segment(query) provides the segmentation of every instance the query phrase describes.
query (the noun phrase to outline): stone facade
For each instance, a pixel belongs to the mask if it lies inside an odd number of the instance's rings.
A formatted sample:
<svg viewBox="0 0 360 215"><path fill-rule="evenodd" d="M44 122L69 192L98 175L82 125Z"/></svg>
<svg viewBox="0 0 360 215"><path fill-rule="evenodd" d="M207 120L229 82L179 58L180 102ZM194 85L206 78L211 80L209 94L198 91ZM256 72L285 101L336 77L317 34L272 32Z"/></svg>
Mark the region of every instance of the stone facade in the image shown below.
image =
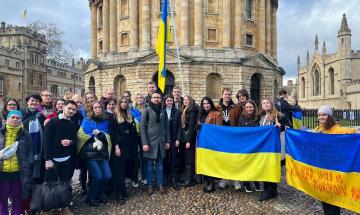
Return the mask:
<svg viewBox="0 0 360 215"><path fill-rule="evenodd" d="M242 88L248 88L251 92L251 97L256 100L266 97L273 98L276 94L277 86L282 86L282 78L284 71L278 66L276 58L277 52L277 31L276 17L278 0L261 0L257 1L249 0L240 1L230 0L172 0L175 26L170 21L170 28L172 35L172 39L168 44L166 60L167 77L166 82L166 93L170 91L174 85L181 85L181 78L183 83L184 93L192 95L198 100L207 95L219 100L222 87L229 87L236 91ZM157 81L158 57L154 51L157 41L157 35L161 14L161 8L162 0L117 0L90 0L91 20L91 58L87 63L85 69L85 82L86 88L96 92L98 96L103 95L107 89L114 88L118 96L126 89L134 93L146 93L146 83L151 80ZM180 47L181 76L176 53L175 35Z"/></svg>
<svg viewBox="0 0 360 215"><path fill-rule="evenodd" d="M84 64L83 60L76 65L69 66L53 62L46 60L46 40L45 36L32 31L29 28L16 26L6 25L2 21L0 28L0 108L6 98L16 98L22 106L25 103L24 98L28 95L34 93L40 93L40 91L47 89L51 91L53 84L69 90L75 89L75 92L84 92L84 81L83 74L81 69ZM55 98L63 97L63 91L55 96ZM55 71L51 74L49 71ZM65 74L60 76L57 74Z"/></svg>
<svg viewBox="0 0 360 215"><path fill-rule="evenodd" d="M359 109L360 107L360 55L360 51L351 50L351 31L348 26L346 17L344 13L341 23L337 38L337 49L335 53L331 54L327 53L325 41L323 45L321 54L318 49L319 44L317 35L315 38L315 53L310 57L309 51L307 54L305 67L301 67L300 57L298 57L298 82L297 87L299 104L305 108L317 108L324 104L330 105L337 109Z"/></svg>

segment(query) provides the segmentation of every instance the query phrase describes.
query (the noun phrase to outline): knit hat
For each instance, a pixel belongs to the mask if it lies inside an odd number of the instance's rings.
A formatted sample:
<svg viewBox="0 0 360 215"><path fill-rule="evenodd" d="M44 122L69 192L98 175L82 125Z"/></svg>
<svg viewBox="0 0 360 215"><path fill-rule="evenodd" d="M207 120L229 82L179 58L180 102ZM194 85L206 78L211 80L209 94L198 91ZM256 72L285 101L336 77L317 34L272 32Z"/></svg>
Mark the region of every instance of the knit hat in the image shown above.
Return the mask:
<svg viewBox="0 0 360 215"><path fill-rule="evenodd" d="M328 105L324 105L320 107L318 111L318 115L319 113L323 113L331 116L333 115L333 111L331 107Z"/></svg>
<svg viewBox="0 0 360 215"><path fill-rule="evenodd" d="M7 118L8 120L13 114L14 116L14 114L19 116L21 121L22 121L23 117L23 115L21 111L16 110L12 110L8 113Z"/></svg>

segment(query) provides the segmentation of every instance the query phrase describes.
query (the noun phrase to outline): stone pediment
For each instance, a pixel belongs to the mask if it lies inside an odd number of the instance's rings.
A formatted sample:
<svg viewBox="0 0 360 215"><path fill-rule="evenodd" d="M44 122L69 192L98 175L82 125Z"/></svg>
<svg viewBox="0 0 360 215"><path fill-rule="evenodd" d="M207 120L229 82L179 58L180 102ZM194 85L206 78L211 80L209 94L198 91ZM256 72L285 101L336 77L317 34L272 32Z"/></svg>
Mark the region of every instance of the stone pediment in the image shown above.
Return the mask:
<svg viewBox="0 0 360 215"><path fill-rule="evenodd" d="M90 72L98 69L101 67L101 63L95 60L91 59L89 59L86 64L84 68L84 73Z"/></svg>
<svg viewBox="0 0 360 215"><path fill-rule="evenodd" d="M273 62L273 60L268 58L268 57L262 54L258 54L245 58L241 59L241 64L247 66L253 66L267 68L275 69L279 69L277 63Z"/></svg>
<svg viewBox="0 0 360 215"><path fill-rule="evenodd" d="M156 52L154 52L152 53L147 55L137 60L136 61L137 64L158 64L159 62L159 58ZM171 51L167 51L166 54L166 63L170 63L170 64L174 63L178 63L177 57L176 53L174 53ZM191 58L186 56L180 55L180 62L183 63L189 63L191 62Z"/></svg>

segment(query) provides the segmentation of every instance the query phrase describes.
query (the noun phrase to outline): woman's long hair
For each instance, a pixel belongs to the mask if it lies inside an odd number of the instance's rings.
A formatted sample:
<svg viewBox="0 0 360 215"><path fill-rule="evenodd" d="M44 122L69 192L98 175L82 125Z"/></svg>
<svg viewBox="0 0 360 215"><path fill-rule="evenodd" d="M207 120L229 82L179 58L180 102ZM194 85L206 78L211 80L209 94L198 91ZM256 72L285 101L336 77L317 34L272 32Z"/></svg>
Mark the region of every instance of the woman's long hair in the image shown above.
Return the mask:
<svg viewBox="0 0 360 215"><path fill-rule="evenodd" d="M145 100L144 102L144 97L141 93L137 93L135 98L135 103L134 101L135 105L134 104L135 108L140 109L138 110L143 110L144 108ZM136 102L137 99L136 98L139 96L141 96L142 100L143 100L141 105L137 104L137 100Z"/></svg>
<svg viewBox="0 0 360 215"><path fill-rule="evenodd" d="M65 101L64 99L59 99L55 101L53 107L53 112L56 113L54 112L58 113L59 111L58 109L57 111L56 105L57 107L57 102L60 101L66 102Z"/></svg>
<svg viewBox="0 0 360 215"><path fill-rule="evenodd" d="M200 105L201 113L204 111L205 111L203 107L203 103L205 99L210 105L211 106L210 111L216 111L216 108L213 101L211 97L206 96L202 98Z"/></svg>
<svg viewBox="0 0 360 215"><path fill-rule="evenodd" d="M270 102L271 106L270 113L268 119L269 120L273 122L275 122L277 117L279 117L283 114L277 110L274 106L272 101L269 99L263 99L261 102L260 109L261 107L260 112L261 115L266 115L266 111L262 109L262 102L266 100L268 100Z"/></svg>
<svg viewBox="0 0 360 215"><path fill-rule="evenodd" d="M252 100L247 100L244 104L244 108L242 112L242 114L245 118L252 119L256 119L258 116L258 109L256 103ZM247 105L248 103L252 105L254 107L254 111L253 113L249 115L245 110L246 103Z"/></svg>
<svg viewBox="0 0 360 215"><path fill-rule="evenodd" d="M131 123L133 121L132 116L130 111L129 102L127 98L128 97L122 96L119 98L118 99L116 103L116 106L114 114L116 119L118 123L122 123L126 121L126 122ZM126 109L124 110L121 109L121 101L124 100L128 103L127 104Z"/></svg>
<svg viewBox="0 0 360 215"><path fill-rule="evenodd" d="M324 129L327 130L331 129L336 123L335 119L330 115L328 115L328 117L324 124L323 125Z"/></svg>
<svg viewBox="0 0 360 215"><path fill-rule="evenodd" d="M194 99L189 95L185 95L184 98L187 97L188 97L189 101L189 104L186 106L183 105L182 110L182 117L181 115L182 127L184 128L186 124L186 115L187 111L191 110L194 107L195 103Z"/></svg>
<svg viewBox="0 0 360 215"><path fill-rule="evenodd" d="M90 108L89 111L86 112L86 114L88 118L88 119L92 119L93 118L95 114L93 108L95 104L99 104L101 107L102 111L100 116L98 117L102 120L106 119L106 117L103 105L101 102L97 101L96 100Z"/></svg>

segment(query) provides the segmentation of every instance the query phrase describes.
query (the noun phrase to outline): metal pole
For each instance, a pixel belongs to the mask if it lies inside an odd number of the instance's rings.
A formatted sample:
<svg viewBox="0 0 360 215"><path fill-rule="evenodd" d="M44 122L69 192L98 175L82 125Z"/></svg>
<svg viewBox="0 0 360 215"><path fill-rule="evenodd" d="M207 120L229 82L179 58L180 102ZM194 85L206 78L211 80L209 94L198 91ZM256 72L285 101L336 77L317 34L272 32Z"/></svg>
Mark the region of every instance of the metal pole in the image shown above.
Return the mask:
<svg viewBox="0 0 360 215"><path fill-rule="evenodd" d="M180 57L180 53L178 44L177 35L176 27L174 19L174 13L172 4L172 0L169 0L170 10L171 17L172 23L174 30L174 36L176 48L178 64L178 68L180 73L181 89L182 87L181 93L182 91L182 96L184 96L184 91L185 91L183 79L183 75L181 66Z"/></svg>

